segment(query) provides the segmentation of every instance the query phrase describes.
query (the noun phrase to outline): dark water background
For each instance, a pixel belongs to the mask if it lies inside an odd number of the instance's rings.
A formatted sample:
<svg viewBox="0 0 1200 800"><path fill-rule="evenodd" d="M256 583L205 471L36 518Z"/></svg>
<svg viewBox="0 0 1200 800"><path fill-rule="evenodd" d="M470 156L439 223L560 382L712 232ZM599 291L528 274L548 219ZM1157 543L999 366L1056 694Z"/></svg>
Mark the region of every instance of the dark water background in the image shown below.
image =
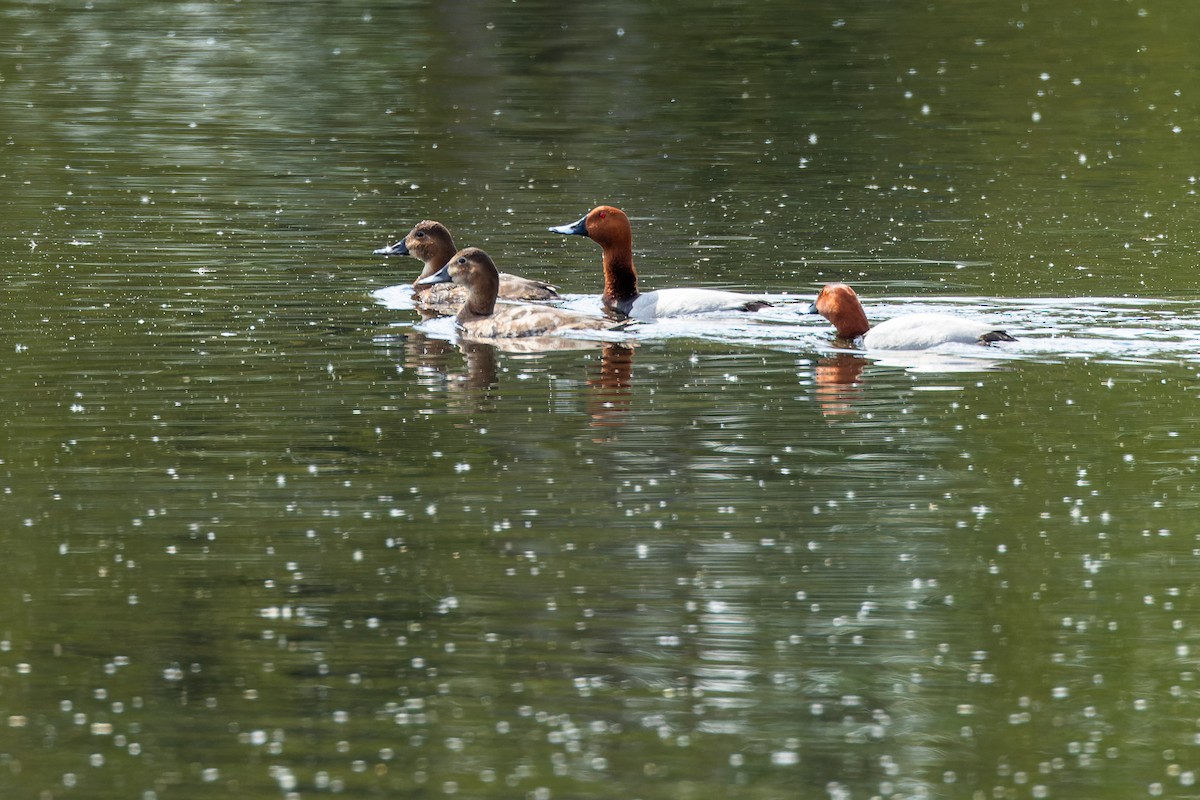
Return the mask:
<svg viewBox="0 0 1200 800"><path fill-rule="evenodd" d="M1192 2L528 2L0 2L0 408L0 795L30 798L388 797L673 798L1195 798L1200 741L1195 618L1200 579L1197 417L1200 6ZM417 275L418 262L369 254L425 217L439 219L508 268L586 296L600 291L599 249L545 232L604 201L629 210L645 287L689 284L807 296L828 279L855 284L879 317L926 305L997 319L1021 339L1003 352L876 360L830 349L828 327L785 306L757 318L648 325L633 345L529 355L454 343L446 327L372 295Z"/></svg>

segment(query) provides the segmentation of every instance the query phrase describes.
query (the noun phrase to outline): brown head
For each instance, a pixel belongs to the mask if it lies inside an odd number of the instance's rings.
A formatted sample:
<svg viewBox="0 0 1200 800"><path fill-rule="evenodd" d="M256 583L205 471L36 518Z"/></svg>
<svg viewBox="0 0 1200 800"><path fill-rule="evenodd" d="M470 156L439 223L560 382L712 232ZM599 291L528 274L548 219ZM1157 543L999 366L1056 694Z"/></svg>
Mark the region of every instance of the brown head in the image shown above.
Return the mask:
<svg viewBox="0 0 1200 800"><path fill-rule="evenodd" d="M411 255L423 261L425 266L417 280L427 277L442 267L457 251L451 234L443 224L430 220L418 222L404 239L390 246L376 250L374 254L389 255Z"/></svg>
<svg viewBox="0 0 1200 800"><path fill-rule="evenodd" d="M474 247L469 247L456 252L437 273L417 280L417 286L450 282L466 287L469 297L457 316L460 322L477 317L487 316L493 313L499 289L499 271L486 252Z"/></svg>
<svg viewBox="0 0 1200 800"><path fill-rule="evenodd" d="M606 304L612 305L620 301L630 301L637 296L637 277L633 262L631 225L627 216L621 209L603 204L595 208L575 223L549 228L553 232L586 236L602 246L605 279L604 300Z"/></svg>
<svg viewBox="0 0 1200 800"><path fill-rule="evenodd" d="M839 283L828 284L822 288L816 300L809 310L820 314L833 324L839 337L844 339L851 340L866 333L871 328L862 305L853 289L847 285Z"/></svg>

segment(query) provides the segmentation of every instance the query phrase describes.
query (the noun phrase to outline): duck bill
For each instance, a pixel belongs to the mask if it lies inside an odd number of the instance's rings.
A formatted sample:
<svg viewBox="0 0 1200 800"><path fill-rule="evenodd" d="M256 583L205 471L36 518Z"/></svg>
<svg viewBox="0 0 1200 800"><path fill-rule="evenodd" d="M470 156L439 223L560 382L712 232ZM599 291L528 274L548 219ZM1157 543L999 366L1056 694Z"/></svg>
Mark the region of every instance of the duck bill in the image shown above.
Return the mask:
<svg viewBox="0 0 1200 800"><path fill-rule="evenodd" d="M404 240L402 240L393 244L373 251L373 255L382 255L386 256L395 255L400 255L402 256L410 254Z"/></svg>
<svg viewBox="0 0 1200 800"><path fill-rule="evenodd" d="M423 278L418 279L414 285L429 285L452 282L452 280L449 269L449 263L436 272Z"/></svg>
<svg viewBox="0 0 1200 800"><path fill-rule="evenodd" d="M808 305L806 309L801 313L805 314L814 315L820 313L815 301Z"/></svg>
<svg viewBox="0 0 1200 800"><path fill-rule="evenodd" d="M567 235L575 235L588 236L586 225L587 214L576 222L569 224L551 227L548 229L552 232Z"/></svg>

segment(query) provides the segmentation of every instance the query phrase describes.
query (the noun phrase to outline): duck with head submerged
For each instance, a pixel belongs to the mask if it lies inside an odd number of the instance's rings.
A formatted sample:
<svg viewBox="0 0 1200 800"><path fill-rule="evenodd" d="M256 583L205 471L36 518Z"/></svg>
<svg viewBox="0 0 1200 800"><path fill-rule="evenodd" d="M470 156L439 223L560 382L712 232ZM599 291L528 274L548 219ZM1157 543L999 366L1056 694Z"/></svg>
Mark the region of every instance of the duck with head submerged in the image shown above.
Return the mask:
<svg viewBox="0 0 1200 800"><path fill-rule="evenodd" d="M917 313L900 315L871 326L861 303L853 289L845 284L835 283L824 286L806 313L821 315L834 325L838 338L851 342L860 341L864 349L918 350L948 343L989 344L1003 341L1009 342L1017 340L1006 332L984 322L942 313Z"/></svg>
<svg viewBox="0 0 1200 800"><path fill-rule="evenodd" d="M458 305L466 300L467 292L465 288L448 283L434 286L422 284L421 280L435 273L455 255L457 249L449 230L441 223L430 220L418 222L405 238L394 244L372 251L376 255L411 255L423 261L425 266L413 287L419 299L429 305ZM540 301L561 299L555 287L550 284L505 273L499 273L499 297L511 300Z"/></svg>
<svg viewBox="0 0 1200 800"><path fill-rule="evenodd" d="M496 309L500 275L492 259L478 247L459 250L437 273L418 279L419 285L433 285L451 282L464 288L467 297L456 317L458 327L463 334L473 339L498 339L518 337L546 337L580 331L622 330L626 325L606 318L593 317L550 306L526 304L512 304Z"/></svg>
<svg viewBox="0 0 1200 800"><path fill-rule="evenodd" d="M736 292L698 288L671 288L641 293L637 287L637 275L633 261L631 225L627 216L621 209L610 206L598 206L575 223L552 227L550 231L566 235L579 235L589 237L603 247L604 290L601 301L605 307L631 318L646 320L720 311L756 311L772 304L760 298Z"/></svg>

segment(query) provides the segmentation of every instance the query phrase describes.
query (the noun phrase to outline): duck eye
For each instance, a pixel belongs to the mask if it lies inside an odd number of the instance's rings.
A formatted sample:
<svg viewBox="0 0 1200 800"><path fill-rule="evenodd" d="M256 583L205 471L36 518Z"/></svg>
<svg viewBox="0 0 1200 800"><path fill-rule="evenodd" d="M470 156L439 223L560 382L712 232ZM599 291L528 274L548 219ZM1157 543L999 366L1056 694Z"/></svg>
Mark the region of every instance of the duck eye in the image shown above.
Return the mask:
<svg viewBox="0 0 1200 800"><path fill-rule="evenodd" d="M425 234L424 231L416 231L414 235L418 238L423 238Z"/></svg>
<svg viewBox="0 0 1200 800"><path fill-rule="evenodd" d="M458 259L458 263L463 264L467 263L465 257L461 257Z"/></svg>

